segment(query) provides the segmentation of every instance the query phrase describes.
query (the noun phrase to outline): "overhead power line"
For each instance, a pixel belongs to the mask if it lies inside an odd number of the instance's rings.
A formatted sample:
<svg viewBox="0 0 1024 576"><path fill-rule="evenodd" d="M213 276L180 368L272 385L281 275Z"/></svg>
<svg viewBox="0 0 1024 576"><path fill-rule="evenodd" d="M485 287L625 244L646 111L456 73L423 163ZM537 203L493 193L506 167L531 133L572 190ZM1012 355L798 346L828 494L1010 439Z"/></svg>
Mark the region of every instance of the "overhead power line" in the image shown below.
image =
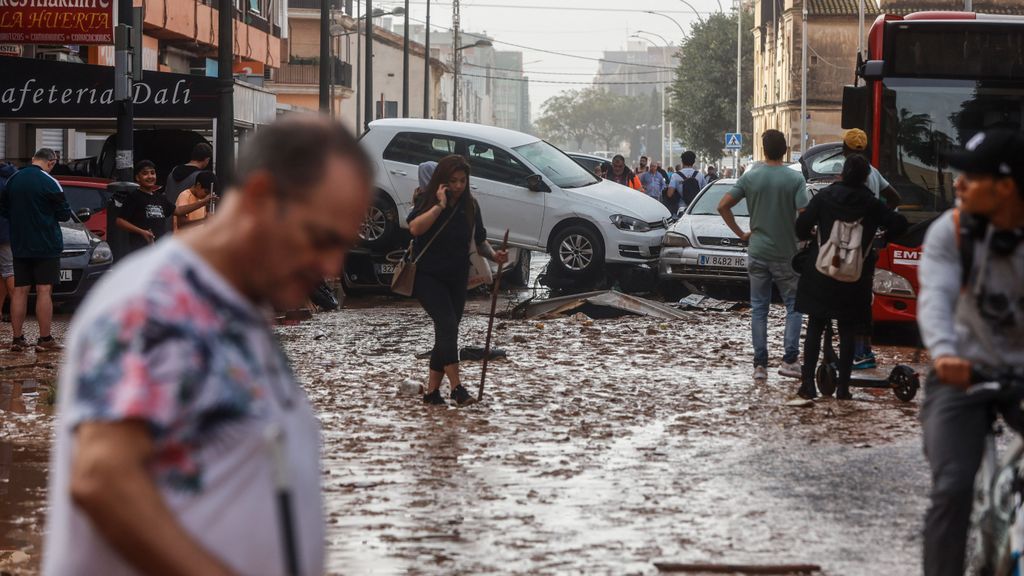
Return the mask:
<svg viewBox="0 0 1024 576"><path fill-rule="evenodd" d="M540 5L473 3L465 6L467 8L503 8L537 10L548 10L576 12L628 13L644 12L635 8L606 8ZM694 15L709 15L718 13L718 11L664 10L659 9L657 12L665 14ZM451 2L438 2L431 0L431 6L451 6ZM417 5L426 5L424 0L410 0L410 4Z"/></svg>
<svg viewBox="0 0 1024 576"><path fill-rule="evenodd" d="M477 68L483 68L495 71L514 72L520 72L524 74L540 74L564 76L585 76L589 77L600 76L615 76L638 75L663 74L666 70L650 70L607 73L599 73L548 71L523 70L488 66L473 63L463 62L463 66L471 66Z"/></svg>
<svg viewBox="0 0 1024 576"><path fill-rule="evenodd" d="M545 80L539 80L528 78L507 78L490 75L466 73L461 73L460 76L482 78L486 78L497 81L527 82L533 84L583 85L591 86L614 85L664 85L671 84L671 81L613 81L591 82L567 81Z"/></svg>
<svg viewBox="0 0 1024 576"><path fill-rule="evenodd" d="M612 63L638 67L650 68L658 70L676 70L672 67L627 62L607 59L582 56L527 46L491 38L481 34L476 34L462 31L461 35L490 40L491 42L519 48L532 51L573 58L591 61ZM443 26L435 26L437 29L449 32L453 29ZM425 20L410 17L409 20L425 24Z"/></svg>

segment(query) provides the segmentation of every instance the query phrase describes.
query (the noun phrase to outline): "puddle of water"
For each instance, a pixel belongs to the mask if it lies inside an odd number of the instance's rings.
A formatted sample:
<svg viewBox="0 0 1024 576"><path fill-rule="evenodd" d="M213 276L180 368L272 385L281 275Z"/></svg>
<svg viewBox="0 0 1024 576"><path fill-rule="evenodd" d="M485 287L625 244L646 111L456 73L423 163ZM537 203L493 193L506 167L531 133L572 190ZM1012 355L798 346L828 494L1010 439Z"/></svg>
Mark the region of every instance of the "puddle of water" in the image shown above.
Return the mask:
<svg viewBox="0 0 1024 576"><path fill-rule="evenodd" d="M37 573L41 559L42 529L45 517L45 499L49 453L46 448L19 444L0 440L0 570L9 570L15 573ZM20 554L27 554L27 560Z"/></svg>

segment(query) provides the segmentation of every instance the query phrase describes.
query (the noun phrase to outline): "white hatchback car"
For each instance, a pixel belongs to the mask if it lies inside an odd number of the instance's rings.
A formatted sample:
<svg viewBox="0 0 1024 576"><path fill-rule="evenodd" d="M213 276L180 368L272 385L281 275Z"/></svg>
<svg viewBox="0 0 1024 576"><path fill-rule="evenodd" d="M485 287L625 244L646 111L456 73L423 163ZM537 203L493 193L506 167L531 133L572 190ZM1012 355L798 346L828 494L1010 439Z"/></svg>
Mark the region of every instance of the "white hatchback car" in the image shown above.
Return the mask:
<svg viewBox="0 0 1024 576"><path fill-rule="evenodd" d="M581 276L594 272L607 263L639 264L656 262L671 214L661 203L642 193L595 176L554 146L534 136L495 127L446 121L414 119L390 119L373 121L360 141L375 163L378 195L363 233L367 244L392 242L400 227L406 229L420 162L436 161L449 154L464 155L472 168L471 191L479 203L490 240L500 240L507 228L511 246L550 253L560 272Z"/></svg>

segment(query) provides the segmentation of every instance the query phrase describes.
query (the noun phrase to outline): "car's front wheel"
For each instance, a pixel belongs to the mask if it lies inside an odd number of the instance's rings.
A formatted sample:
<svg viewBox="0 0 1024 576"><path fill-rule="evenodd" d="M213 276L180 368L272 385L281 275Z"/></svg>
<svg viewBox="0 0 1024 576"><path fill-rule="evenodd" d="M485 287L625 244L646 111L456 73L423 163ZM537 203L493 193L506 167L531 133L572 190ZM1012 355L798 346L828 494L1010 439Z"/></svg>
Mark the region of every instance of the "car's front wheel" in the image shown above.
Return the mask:
<svg viewBox="0 0 1024 576"><path fill-rule="evenodd" d="M551 260L560 271L570 276L588 276L603 267L605 256L603 242L598 232L589 226L578 224L569 226L561 230L553 237L550 248Z"/></svg>
<svg viewBox="0 0 1024 576"><path fill-rule="evenodd" d="M379 193L368 210L360 231L360 237L367 248L387 247L395 236L398 226L396 209L388 199Z"/></svg>

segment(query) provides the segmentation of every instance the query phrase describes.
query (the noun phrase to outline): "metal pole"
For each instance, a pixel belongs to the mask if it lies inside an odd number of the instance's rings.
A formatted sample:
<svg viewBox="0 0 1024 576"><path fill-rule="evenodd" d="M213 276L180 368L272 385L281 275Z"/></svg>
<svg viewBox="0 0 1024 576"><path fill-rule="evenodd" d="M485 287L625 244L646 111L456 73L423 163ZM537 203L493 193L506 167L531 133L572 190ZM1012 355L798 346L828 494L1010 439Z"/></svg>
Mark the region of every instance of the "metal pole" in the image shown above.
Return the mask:
<svg viewBox="0 0 1024 576"><path fill-rule="evenodd" d="M374 115L373 70L373 37L372 0L366 0L366 32L364 62L365 70L364 115L363 124L364 130L368 130L369 123L373 121Z"/></svg>
<svg viewBox="0 0 1024 576"><path fill-rule="evenodd" d="M333 0L320 0L319 55L319 109L321 113L328 113L330 109L329 86L331 68L330 55L330 5Z"/></svg>
<svg viewBox="0 0 1024 576"><path fill-rule="evenodd" d="M357 1L356 30L356 37L357 56L356 60L357 70L357 74L354 98L356 113L356 121L355 132L361 135L363 131L362 112L362 107L360 104L360 99L362 80L362 74L363 70L361 54L362 54L362 39L360 35L361 15L360 13L362 4Z"/></svg>
<svg viewBox="0 0 1024 576"><path fill-rule="evenodd" d="M426 14L425 31L424 54L424 72L423 95L423 119L431 118L430 111L430 79L431 75L430 62L430 0L426 0Z"/></svg>
<svg viewBox="0 0 1024 576"><path fill-rule="evenodd" d="M409 45L410 41L409 36L409 0L405 0L404 13L404 28L403 51L403 78L402 101L402 118L409 118Z"/></svg>
<svg viewBox="0 0 1024 576"><path fill-rule="evenodd" d="M118 101L116 148L115 165L118 180L125 182L133 182L133 167L134 163L133 152L133 100L132 75L134 71L130 70L132 61L131 52L132 48L142 50L142 46L136 47L130 46L132 34L127 29L132 25L133 7L132 0L118 0L118 20L122 33L118 38L119 42L115 58L117 78L117 82L121 84L122 88L127 87L122 99Z"/></svg>
<svg viewBox="0 0 1024 576"><path fill-rule="evenodd" d="M218 15L218 76L221 91L220 95L218 120L216 130L217 159L216 168L220 188L223 192L231 185L233 174L234 146L233 68L233 4L225 0L220 0Z"/></svg>
<svg viewBox="0 0 1024 576"><path fill-rule="evenodd" d="M802 155L805 150L805 146L807 130L807 87L808 65L808 19L807 0L802 1L801 58L801 89L799 134L800 142L799 148Z"/></svg>
<svg viewBox="0 0 1024 576"><path fill-rule="evenodd" d="M967 12L973 12L973 0L964 0L964 10Z"/></svg>
<svg viewBox="0 0 1024 576"><path fill-rule="evenodd" d="M736 132L741 134L741 84L742 80L741 71L742 49L742 0L737 0L737 58L736 65L737 69L736 74ZM737 150L734 157L734 176L739 177L739 159L741 151Z"/></svg>
<svg viewBox="0 0 1024 576"><path fill-rule="evenodd" d="M862 55L864 52L865 28L865 0L859 0L858 5L858 55ZM968 2L971 0L966 0L964 1ZM806 14L806 9L804 11Z"/></svg>
<svg viewBox="0 0 1024 576"><path fill-rule="evenodd" d="M453 0L453 43L454 71L453 76L454 80L453 95L453 112L452 117L454 121L459 121L460 93L461 55L460 46L460 9L459 0Z"/></svg>

